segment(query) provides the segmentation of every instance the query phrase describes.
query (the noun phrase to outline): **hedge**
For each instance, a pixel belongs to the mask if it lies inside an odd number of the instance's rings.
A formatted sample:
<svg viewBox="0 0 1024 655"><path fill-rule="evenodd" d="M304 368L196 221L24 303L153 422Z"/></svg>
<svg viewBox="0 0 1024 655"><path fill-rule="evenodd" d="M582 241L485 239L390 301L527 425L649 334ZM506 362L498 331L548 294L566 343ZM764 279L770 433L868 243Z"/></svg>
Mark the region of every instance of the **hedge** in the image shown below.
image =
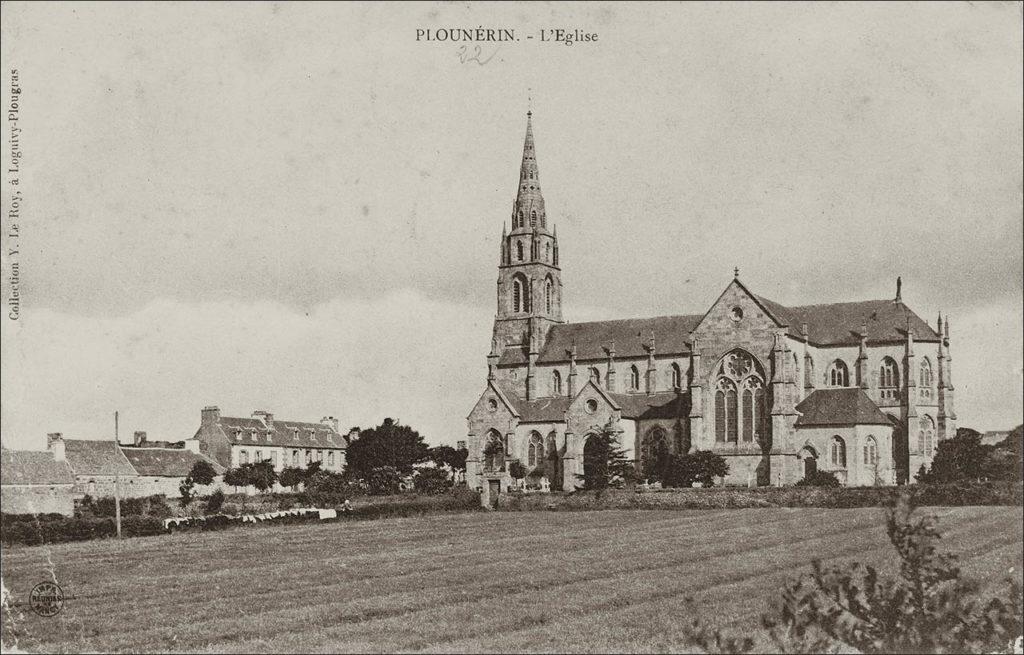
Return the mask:
<svg viewBox="0 0 1024 655"><path fill-rule="evenodd" d="M909 491L919 506L1024 505L1024 493L1019 482L974 482L942 485L911 485L900 487L783 487L684 489L669 489L641 492L627 489L586 492L539 494L506 493L498 496L498 509L512 511L550 510L573 511L609 509L719 509L773 507L806 507L839 508L880 507L890 505L902 493Z"/></svg>
<svg viewBox="0 0 1024 655"><path fill-rule="evenodd" d="M115 520L110 518L67 518L36 521L24 520L18 515L3 515L0 525L0 541L5 545L19 544L32 545L79 541L117 536ZM122 518L122 536L131 537L161 534L164 530L162 520L157 518L133 516Z"/></svg>

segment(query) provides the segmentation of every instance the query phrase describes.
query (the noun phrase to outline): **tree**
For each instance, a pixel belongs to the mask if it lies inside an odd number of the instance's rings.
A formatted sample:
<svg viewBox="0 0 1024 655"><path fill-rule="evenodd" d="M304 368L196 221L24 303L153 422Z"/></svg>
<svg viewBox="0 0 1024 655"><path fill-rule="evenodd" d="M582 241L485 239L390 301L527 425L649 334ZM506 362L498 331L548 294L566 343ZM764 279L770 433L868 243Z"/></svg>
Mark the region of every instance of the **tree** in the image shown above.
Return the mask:
<svg viewBox="0 0 1024 655"><path fill-rule="evenodd" d="M526 477L527 471L525 466L518 460L514 460L509 464L508 469L509 475L516 480L521 480Z"/></svg>
<svg viewBox="0 0 1024 655"><path fill-rule="evenodd" d="M191 475L187 475L179 485L179 503L182 508L187 507L193 498L194 482Z"/></svg>
<svg viewBox="0 0 1024 655"><path fill-rule="evenodd" d="M221 489L217 489L209 496L206 502L206 514L212 514L217 513L223 505L225 499L225 495Z"/></svg>
<svg viewBox="0 0 1024 655"><path fill-rule="evenodd" d="M223 478L224 483L235 488L250 486L249 477L247 469L245 467L248 465L243 465L238 467L227 470L224 475Z"/></svg>
<svg viewBox="0 0 1024 655"><path fill-rule="evenodd" d="M916 477L919 482L927 484L938 484L969 480L976 480L998 478L1002 472L994 453L994 447L982 444L980 434L972 430L962 429L954 438L940 441L930 467L923 475L919 472Z"/></svg>
<svg viewBox="0 0 1024 655"><path fill-rule="evenodd" d="M270 489L277 480L277 475L272 463L268 461L248 464L249 470L249 483L260 492L265 492Z"/></svg>
<svg viewBox="0 0 1024 655"><path fill-rule="evenodd" d="M728 475L729 467L724 457L710 451L696 451L683 455L672 456L666 469L664 482L666 486L679 487L691 487L696 482L705 487L713 487L716 478L720 478Z"/></svg>
<svg viewBox="0 0 1024 655"><path fill-rule="evenodd" d="M405 476L413 472L413 465L428 459L428 448L423 438L419 433L408 426L402 425L387 417L381 425L362 432L358 439L349 444L346 456L347 464L350 474L358 478L366 479L375 468L392 467Z"/></svg>
<svg viewBox="0 0 1024 655"><path fill-rule="evenodd" d="M808 474L802 479L796 483L796 486L834 487L841 486L840 481L832 472L820 470L816 470L812 473Z"/></svg>
<svg viewBox="0 0 1024 655"><path fill-rule="evenodd" d="M395 467L383 466L371 470L366 479L369 493L375 495L389 495L399 493L402 480L401 475Z"/></svg>
<svg viewBox="0 0 1024 655"><path fill-rule="evenodd" d="M216 472L211 464L204 460L198 460L193 466L188 476L195 484L202 485L207 485L212 484L216 476Z"/></svg>
<svg viewBox="0 0 1024 655"><path fill-rule="evenodd" d="M606 429L599 433L591 436L587 440L584 448L583 467L584 471L582 475L577 474L577 478L583 482L583 488L587 490L601 490L607 488L613 479L618 478L625 480L632 480L633 464L626 458L624 449L620 449L616 433Z"/></svg>
<svg viewBox="0 0 1024 655"><path fill-rule="evenodd" d="M282 486L289 487L296 492L298 485L304 482L306 478L306 473L304 469L297 467L284 467L279 475L279 481Z"/></svg>
<svg viewBox="0 0 1024 655"><path fill-rule="evenodd" d="M429 458L439 467L447 466L454 471L464 471L466 468L466 463L468 456L468 451L464 448L459 450L447 445L441 445L430 448L428 452Z"/></svg>

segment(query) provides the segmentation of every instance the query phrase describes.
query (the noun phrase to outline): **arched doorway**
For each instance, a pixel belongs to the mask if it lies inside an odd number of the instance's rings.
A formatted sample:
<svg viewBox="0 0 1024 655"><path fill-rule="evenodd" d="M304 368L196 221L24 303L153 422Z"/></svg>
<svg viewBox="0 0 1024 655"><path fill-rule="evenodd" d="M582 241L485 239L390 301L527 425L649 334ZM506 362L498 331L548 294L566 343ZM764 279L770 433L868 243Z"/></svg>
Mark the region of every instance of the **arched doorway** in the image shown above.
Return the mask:
<svg viewBox="0 0 1024 655"><path fill-rule="evenodd" d="M654 427L646 433L641 444L641 472L645 479L657 481L663 481L665 470L668 466L670 451L667 432L662 427Z"/></svg>
<svg viewBox="0 0 1024 655"><path fill-rule="evenodd" d="M810 446L806 446L799 452L798 457L802 460L803 468L803 476L806 478L814 475L817 471L817 465L818 455L814 448Z"/></svg>
<svg viewBox="0 0 1024 655"><path fill-rule="evenodd" d="M550 483L552 490L563 490L563 478L562 462L557 443L556 432L550 432L546 439L546 446L547 468L546 473Z"/></svg>
<svg viewBox="0 0 1024 655"><path fill-rule="evenodd" d="M607 449L598 434L589 434L585 439L583 451L583 486L588 489L604 487L607 481Z"/></svg>

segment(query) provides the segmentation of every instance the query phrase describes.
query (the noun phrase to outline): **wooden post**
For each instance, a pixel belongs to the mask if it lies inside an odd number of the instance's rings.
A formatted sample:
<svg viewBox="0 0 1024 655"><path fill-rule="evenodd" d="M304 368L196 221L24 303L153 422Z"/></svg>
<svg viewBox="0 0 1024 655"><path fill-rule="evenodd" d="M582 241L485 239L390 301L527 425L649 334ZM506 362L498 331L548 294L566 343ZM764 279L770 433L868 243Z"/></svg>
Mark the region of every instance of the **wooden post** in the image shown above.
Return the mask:
<svg viewBox="0 0 1024 655"><path fill-rule="evenodd" d="M122 539L121 520L121 505L120 507L121 494L120 475L115 475L115 518L117 535L118 539Z"/></svg>

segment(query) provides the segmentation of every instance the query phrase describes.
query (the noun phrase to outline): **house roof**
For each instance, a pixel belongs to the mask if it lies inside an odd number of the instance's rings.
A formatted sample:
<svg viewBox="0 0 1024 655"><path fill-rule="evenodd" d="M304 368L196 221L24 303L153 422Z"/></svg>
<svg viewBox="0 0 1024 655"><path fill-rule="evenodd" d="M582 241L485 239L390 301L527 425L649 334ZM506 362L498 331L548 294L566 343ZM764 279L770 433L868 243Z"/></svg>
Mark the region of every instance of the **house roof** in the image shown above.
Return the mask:
<svg viewBox="0 0 1024 655"><path fill-rule="evenodd" d="M275 418L270 426L258 418L219 417L219 425L233 445L252 446L263 445L302 448L330 448L343 449L347 448L347 443L343 436L325 424L282 420Z"/></svg>
<svg viewBox="0 0 1024 655"><path fill-rule="evenodd" d="M221 475L225 471L224 467L204 456L183 448L139 447L123 447L122 452L137 472L144 476L177 477L186 477L191 471L193 466L200 461L204 461L210 464L217 475Z"/></svg>
<svg viewBox="0 0 1024 655"><path fill-rule="evenodd" d="M71 470L66 461L56 462L53 453L48 451L18 451L3 449L0 453L0 485L47 485L74 484L74 477Z"/></svg>
<svg viewBox="0 0 1024 655"><path fill-rule="evenodd" d="M816 390L796 406L796 410L802 415L796 420L796 426L801 427L824 426L882 425L892 426L892 422L867 395L863 390L857 387L826 389Z"/></svg>
<svg viewBox="0 0 1024 655"><path fill-rule="evenodd" d="M66 459L72 470L76 476L89 475L100 475L109 476L113 475L136 476L135 470L121 452L118 444L111 440L77 440L64 439Z"/></svg>
<svg viewBox="0 0 1024 655"><path fill-rule="evenodd" d="M867 327L867 341L872 342L899 342L904 341L908 324L913 329L915 340L937 342L940 338L937 332L903 303L890 300L874 300L789 307L784 306L762 297L756 297L781 322L788 325L788 334L801 339L802 324L807 323L809 341L816 345L859 345L861 326Z"/></svg>

